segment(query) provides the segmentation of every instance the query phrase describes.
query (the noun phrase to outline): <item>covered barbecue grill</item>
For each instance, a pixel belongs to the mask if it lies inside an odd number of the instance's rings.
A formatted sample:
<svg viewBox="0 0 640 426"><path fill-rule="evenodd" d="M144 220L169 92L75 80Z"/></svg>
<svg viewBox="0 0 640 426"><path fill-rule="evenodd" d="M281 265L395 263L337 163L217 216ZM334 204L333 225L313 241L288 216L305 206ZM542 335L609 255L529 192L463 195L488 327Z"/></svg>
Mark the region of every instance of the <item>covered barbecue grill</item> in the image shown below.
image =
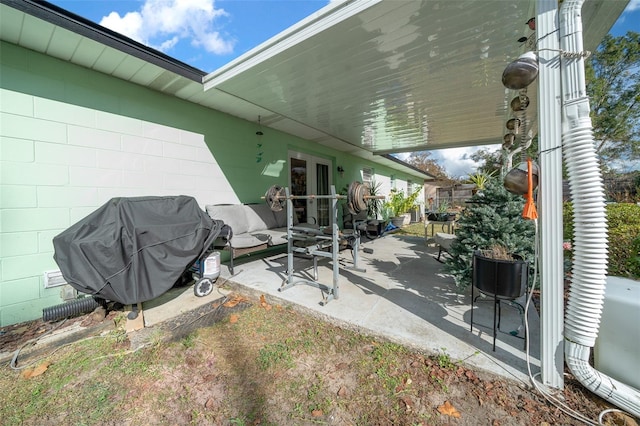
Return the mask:
<svg viewBox="0 0 640 426"><path fill-rule="evenodd" d="M193 197L185 196L114 198L54 238L54 257L66 281L78 291L127 305L139 303L153 299L169 290L196 260L203 256L219 234L224 225L223 221L213 220L200 208Z"/></svg>

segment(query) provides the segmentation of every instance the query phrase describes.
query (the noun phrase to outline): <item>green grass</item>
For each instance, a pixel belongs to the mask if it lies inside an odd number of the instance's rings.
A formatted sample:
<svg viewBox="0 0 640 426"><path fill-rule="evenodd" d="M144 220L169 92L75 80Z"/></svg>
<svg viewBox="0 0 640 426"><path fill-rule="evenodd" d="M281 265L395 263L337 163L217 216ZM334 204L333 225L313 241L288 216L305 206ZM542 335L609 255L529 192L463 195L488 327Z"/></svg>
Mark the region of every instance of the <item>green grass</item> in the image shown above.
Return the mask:
<svg viewBox="0 0 640 426"><path fill-rule="evenodd" d="M487 415L502 410L528 416L527 412L518 411L519 392L530 398L526 391L516 386L508 398L497 392L494 397L486 393L487 381L479 379L443 349L430 356L414 352L406 347L329 323L289 308L275 306L268 311L256 304L237 314L236 321L223 320L179 339L152 334L148 345L133 352L118 333L79 342L56 351L45 358L51 365L42 375L28 379L10 368L0 369L0 388L11 390L0 394L0 417L2 425L41 424L83 425L124 424L234 424L238 425L321 424L433 424L441 416L437 409L443 401L457 395L465 395L453 402L462 414L472 419L480 409ZM520 424L541 424L522 416ZM472 395L482 395L482 406ZM491 381L494 391L500 388L495 381ZM562 419L549 424L568 424Z"/></svg>
<svg viewBox="0 0 640 426"><path fill-rule="evenodd" d="M400 229L395 232L396 234L403 235L423 237L425 236L425 230L423 222L417 222L404 226Z"/></svg>

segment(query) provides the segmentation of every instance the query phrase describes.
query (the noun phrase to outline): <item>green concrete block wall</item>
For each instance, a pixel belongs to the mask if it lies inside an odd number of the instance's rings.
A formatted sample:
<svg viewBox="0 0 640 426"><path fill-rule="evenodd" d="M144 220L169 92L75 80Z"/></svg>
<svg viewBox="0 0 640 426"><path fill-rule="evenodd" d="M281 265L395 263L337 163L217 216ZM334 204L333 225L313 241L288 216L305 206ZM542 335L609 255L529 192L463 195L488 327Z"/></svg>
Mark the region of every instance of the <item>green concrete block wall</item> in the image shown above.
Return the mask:
<svg viewBox="0 0 640 426"><path fill-rule="evenodd" d="M58 288L44 289L43 271L57 269L53 256L52 238L114 197L185 194L193 196L201 205L221 203L262 202L260 198L271 184L287 185L289 151L296 151L327 159L333 164L334 184L340 189L354 179L360 180L362 167L373 167L382 181L386 181L395 171L296 137L270 129L259 139L255 136L256 124L196 105L4 42L0 43L0 183L0 326L37 318L42 315L42 309L62 302ZM339 177L335 171L338 159L347 172Z"/></svg>

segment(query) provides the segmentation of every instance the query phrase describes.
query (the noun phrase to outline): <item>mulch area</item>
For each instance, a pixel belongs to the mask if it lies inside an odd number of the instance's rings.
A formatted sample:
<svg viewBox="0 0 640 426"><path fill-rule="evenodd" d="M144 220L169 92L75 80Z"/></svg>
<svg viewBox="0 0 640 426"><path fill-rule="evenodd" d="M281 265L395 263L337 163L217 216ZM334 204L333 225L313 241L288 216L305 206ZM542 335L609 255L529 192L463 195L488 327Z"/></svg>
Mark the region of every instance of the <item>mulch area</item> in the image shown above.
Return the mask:
<svg viewBox="0 0 640 426"><path fill-rule="evenodd" d="M56 330L72 326L78 324L83 328L88 328L93 327L106 321L112 321L119 311L101 312L97 310L91 313L71 318L55 321L44 321L40 319L15 324L0 328L0 354L15 351L27 343L31 342Z"/></svg>

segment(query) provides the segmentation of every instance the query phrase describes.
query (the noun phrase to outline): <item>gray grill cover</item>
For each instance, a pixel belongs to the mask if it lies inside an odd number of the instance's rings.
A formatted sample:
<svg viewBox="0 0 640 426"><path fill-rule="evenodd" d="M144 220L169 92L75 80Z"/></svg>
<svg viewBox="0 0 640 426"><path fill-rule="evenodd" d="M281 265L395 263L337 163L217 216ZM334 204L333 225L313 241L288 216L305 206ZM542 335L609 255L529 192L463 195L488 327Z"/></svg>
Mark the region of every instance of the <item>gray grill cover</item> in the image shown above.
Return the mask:
<svg viewBox="0 0 640 426"><path fill-rule="evenodd" d="M54 238L54 258L67 282L79 291L124 304L133 304L153 299L170 289L187 269L202 256L218 235L223 225L222 221L212 220L197 204L194 198L187 196L114 198L95 211Z"/></svg>

